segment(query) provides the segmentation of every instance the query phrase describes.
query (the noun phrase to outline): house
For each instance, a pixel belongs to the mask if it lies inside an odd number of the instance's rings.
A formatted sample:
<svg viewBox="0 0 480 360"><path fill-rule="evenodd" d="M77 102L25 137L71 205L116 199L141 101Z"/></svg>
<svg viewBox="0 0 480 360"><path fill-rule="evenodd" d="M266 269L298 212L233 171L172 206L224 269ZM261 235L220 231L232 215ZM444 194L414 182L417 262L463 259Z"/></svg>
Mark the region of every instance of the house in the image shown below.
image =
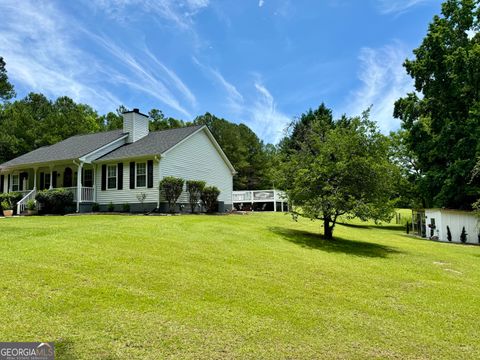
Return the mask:
<svg viewBox="0 0 480 360"><path fill-rule="evenodd" d="M124 204L129 204L132 211L149 210L156 209L167 210L159 189L159 181L166 176L180 177L186 180L204 180L209 185L218 187L221 192L219 198L219 211L225 211L232 208L232 193L234 168L207 127L203 125L193 126L149 133L149 117L134 109L123 114L123 129L71 137L53 145L40 148L6 162L0 165L0 192L21 191L24 196L18 205L18 211L24 210L27 201L35 197L37 190L64 187L73 193L78 212L86 212L91 210L94 203L98 203L101 210L106 210L109 204L113 204L116 210L121 210ZM179 199L179 204L188 202L188 194L184 191ZM142 193L147 195L142 205L137 196Z"/></svg>
<svg viewBox="0 0 480 360"><path fill-rule="evenodd" d="M478 244L480 241L480 232L478 219L473 212L450 209L423 209L421 210L414 210L412 214L412 229L414 233L420 236L428 238L436 239L447 242L448 241L448 230L450 230L451 238L452 242L460 242L460 236L464 227L467 235L466 242Z"/></svg>

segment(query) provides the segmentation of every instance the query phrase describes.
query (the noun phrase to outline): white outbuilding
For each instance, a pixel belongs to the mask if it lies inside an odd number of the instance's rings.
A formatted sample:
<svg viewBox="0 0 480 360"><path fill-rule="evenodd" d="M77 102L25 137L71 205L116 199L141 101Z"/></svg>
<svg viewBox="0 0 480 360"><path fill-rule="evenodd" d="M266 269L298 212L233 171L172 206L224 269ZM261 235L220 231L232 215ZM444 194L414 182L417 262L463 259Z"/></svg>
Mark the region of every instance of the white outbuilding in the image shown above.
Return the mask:
<svg viewBox="0 0 480 360"><path fill-rule="evenodd" d="M414 233L427 238L437 239L440 241L449 242L448 235L450 231L451 237L451 241L457 243L461 242L461 233L464 228L467 235L466 236L466 242L472 244L480 244L480 226L479 219L472 211L467 211L448 209L442 209L436 208L434 209L426 209L422 211L417 210L413 212L412 224Z"/></svg>

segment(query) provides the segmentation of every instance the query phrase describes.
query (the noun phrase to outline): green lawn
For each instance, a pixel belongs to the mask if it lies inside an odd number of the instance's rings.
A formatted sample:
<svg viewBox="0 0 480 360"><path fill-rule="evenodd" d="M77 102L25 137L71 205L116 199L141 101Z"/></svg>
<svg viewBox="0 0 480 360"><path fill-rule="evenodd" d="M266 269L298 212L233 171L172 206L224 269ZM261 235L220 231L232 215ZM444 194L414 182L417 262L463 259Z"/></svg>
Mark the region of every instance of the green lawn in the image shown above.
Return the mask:
<svg viewBox="0 0 480 360"><path fill-rule="evenodd" d="M326 242L317 237L322 223L301 219L297 222L282 214L255 214L246 216L179 216L173 217L105 216L29 217L0 220L0 341L55 341L59 359L254 358L288 359L317 358L471 359L480 357L480 247L444 244L409 238L396 226L339 225L335 230L336 241Z"/></svg>

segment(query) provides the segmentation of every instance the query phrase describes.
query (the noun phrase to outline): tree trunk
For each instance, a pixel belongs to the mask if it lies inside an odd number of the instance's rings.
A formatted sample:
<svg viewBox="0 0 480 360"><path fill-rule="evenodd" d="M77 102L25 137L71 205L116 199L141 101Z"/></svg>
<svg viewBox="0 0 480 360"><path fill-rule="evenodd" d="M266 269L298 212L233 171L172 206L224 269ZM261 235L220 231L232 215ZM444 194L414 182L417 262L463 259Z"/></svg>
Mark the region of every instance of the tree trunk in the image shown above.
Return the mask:
<svg viewBox="0 0 480 360"><path fill-rule="evenodd" d="M331 240L333 237L333 226L330 226L331 220L331 218L329 217L324 217L323 222L324 220L324 238L328 240Z"/></svg>

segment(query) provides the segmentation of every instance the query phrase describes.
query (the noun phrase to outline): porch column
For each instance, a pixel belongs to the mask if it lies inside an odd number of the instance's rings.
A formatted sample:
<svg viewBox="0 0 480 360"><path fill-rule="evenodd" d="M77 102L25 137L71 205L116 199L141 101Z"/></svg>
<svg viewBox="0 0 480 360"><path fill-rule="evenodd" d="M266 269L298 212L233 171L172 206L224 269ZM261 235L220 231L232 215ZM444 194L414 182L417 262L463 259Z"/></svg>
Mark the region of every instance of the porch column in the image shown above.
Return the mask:
<svg viewBox="0 0 480 360"><path fill-rule="evenodd" d="M50 166L50 184L49 188L50 190L53 189L53 166Z"/></svg>
<svg viewBox="0 0 480 360"><path fill-rule="evenodd" d="M274 212L277 212L277 206L276 202L277 202L276 192L277 191L273 190L274 194Z"/></svg>
<svg viewBox="0 0 480 360"><path fill-rule="evenodd" d="M36 190L37 188L37 169L35 166L34 171L34 182L33 189Z"/></svg>
<svg viewBox="0 0 480 360"><path fill-rule="evenodd" d="M77 212L79 212L80 208L81 197L82 191L82 176L83 162L79 162L78 166L77 175Z"/></svg>
<svg viewBox="0 0 480 360"><path fill-rule="evenodd" d="M97 164L93 165L93 202L97 203L96 188L96 174Z"/></svg>

